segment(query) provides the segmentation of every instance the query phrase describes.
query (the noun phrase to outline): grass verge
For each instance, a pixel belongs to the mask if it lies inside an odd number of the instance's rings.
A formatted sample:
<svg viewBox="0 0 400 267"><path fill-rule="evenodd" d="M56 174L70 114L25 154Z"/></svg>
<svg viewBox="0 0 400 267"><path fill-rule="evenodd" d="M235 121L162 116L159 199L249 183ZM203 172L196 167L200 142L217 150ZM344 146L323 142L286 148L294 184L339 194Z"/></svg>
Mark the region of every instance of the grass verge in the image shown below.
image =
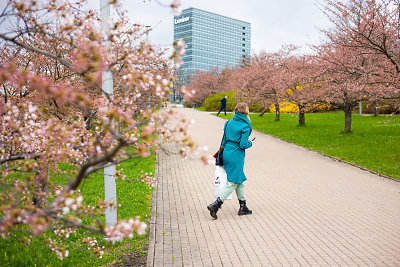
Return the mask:
<svg viewBox="0 0 400 267"><path fill-rule="evenodd" d="M361 116L353 114L352 119L352 132L348 134L343 134L344 124L344 116L343 112L331 112L327 113L306 113L306 126L298 127L298 115L286 114L281 114L281 121L274 122L275 114L266 113L263 117L259 117L258 114L250 114L251 121L253 128L260 131L307 148L318 151L323 153L391 177L396 179L400 179L400 116ZM231 119L233 115L228 113L224 118Z"/></svg>
<svg viewBox="0 0 400 267"><path fill-rule="evenodd" d="M70 256L62 261L57 258L55 254L51 252L49 248L42 245L36 241L32 241L28 247L15 239L4 239L0 238L0 266L95 266L124 263L130 262L132 266L138 266L145 265L148 242L148 234L140 236L135 233L133 238L112 244L105 241L103 236L86 233L81 231L70 237L70 242L74 242L79 236L95 236L98 240L101 246L107 246L102 259L91 254L86 249L80 248L80 244L68 243L64 244L69 247ZM126 219L140 215L141 221L148 221L151 213L151 198L153 189L144 184L139 181L135 182L128 182L117 180L117 201L121 205L118 209L118 219ZM99 200L104 199L104 179L102 175L98 174L93 174L83 183L80 189L84 198L84 204L93 205ZM141 171L154 173L155 163L155 154L145 158L139 158L125 162L120 166L127 178L138 177ZM25 238L24 233L19 233L14 236L23 241ZM50 234L45 234L44 236L38 237L38 241L44 241Z"/></svg>

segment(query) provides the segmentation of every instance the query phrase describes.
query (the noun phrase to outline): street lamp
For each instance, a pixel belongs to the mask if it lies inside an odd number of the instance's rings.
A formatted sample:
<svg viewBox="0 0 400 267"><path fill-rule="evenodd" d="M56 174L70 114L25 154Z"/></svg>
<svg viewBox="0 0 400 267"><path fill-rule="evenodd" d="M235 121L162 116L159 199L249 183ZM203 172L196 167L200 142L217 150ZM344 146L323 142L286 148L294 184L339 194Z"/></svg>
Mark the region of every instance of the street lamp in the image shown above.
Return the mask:
<svg viewBox="0 0 400 267"><path fill-rule="evenodd" d="M151 25L145 25L146 29L145 33L146 35L146 43L148 43L148 36L149 32L153 29L151 29Z"/></svg>
<svg viewBox="0 0 400 267"><path fill-rule="evenodd" d="M117 221L117 209L116 186L115 177L116 169L115 164L109 163L104 166L104 170L105 199L107 204L112 203L116 205L106 207L105 216L106 226L116 225ZM110 42L108 39L110 32L110 27L108 22L110 15L110 5L108 0L100 0L100 16L102 20L101 24L101 28L106 35L106 39L103 41L106 47L111 50ZM111 98L113 94L113 79L111 71L107 70L102 76L102 91L106 94Z"/></svg>

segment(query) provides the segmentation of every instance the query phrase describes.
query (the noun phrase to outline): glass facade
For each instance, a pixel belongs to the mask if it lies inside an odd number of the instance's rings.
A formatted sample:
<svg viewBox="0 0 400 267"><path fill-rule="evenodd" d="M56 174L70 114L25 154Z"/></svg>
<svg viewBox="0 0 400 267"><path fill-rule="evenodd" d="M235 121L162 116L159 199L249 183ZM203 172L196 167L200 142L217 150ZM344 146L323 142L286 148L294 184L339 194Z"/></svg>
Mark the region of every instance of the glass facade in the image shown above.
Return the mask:
<svg viewBox="0 0 400 267"><path fill-rule="evenodd" d="M185 37L186 45L186 55L183 57L184 63L177 72L178 79L177 86L188 84L190 76L194 75L194 71L209 71L217 67L222 69L228 66L231 67L241 64L245 60L249 60L251 47L251 24L243 21L194 8L189 8L182 11L180 15L174 18L174 41Z"/></svg>

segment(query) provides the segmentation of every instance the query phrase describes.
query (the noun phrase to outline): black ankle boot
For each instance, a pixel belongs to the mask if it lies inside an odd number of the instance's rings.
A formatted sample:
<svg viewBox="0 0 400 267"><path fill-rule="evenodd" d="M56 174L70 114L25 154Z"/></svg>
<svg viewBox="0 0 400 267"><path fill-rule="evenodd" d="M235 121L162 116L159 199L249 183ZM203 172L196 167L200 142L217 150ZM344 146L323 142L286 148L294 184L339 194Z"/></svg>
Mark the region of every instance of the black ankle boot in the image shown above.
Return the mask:
<svg viewBox="0 0 400 267"><path fill-rule="evenodd" d="M210 211L210 215L215 219L217 219L217 212L221 207L221 206L223 203L223 201L218 197L215 202L214 202L207 206L207 209Z"/></svg>
<svg viewBox="0 0 400 267"><path fill-rule="evenodd" d="M238 215L245 215L252 214L252 210L251 209L250 211L246 205L246 201L244 200L239 200L240 207L238 213Z"/></svg>

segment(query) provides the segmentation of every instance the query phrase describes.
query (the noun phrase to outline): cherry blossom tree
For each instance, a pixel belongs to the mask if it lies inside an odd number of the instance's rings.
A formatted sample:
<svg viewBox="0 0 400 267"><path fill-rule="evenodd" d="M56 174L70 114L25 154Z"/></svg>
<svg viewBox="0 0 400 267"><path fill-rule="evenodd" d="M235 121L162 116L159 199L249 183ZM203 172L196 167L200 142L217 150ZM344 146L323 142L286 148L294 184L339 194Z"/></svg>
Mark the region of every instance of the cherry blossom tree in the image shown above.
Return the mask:
<svg viewBox="0 0 400 267"><path fill-rule="evenodd" d="M337 46L347 47L354 56L369 60L372 63L368 66L369 82L373 84L380 95L385 95L381 98L388 99L398 99L400 96L400 34L400 2L397 0L385 0L381 1L375 0L350 0L346 2L327 0L324 11L334 25L333 29L329 29L324 32L330 42ZM377 103L378 99L375 99L371 101Z"/></svg>
<svg viewBox="0 0 400 267"><path fill-rule="evenodd" d="M283 94L284 100L290 102L295 103L299 108L299 125L305 125L305 113L307 109L316 105L323 96L323 92L316 81L320 71L318 67L319 65L314 56L306 55L300 55L292 54L283 59L282 60L282 64L284 76L283 83L287 89Z"/></svg>
<svg viewBox="0 0 400 267"><path fill-rule="evenodd" d="M282 82L283 80L281 65L281 58L286 51L282 50L277 53L265 53L261 55L254 55L248 63L240 69L237 70L234 79L235 85L238 89L238 94L241 99L248 101L251 103L259 103L264 106L264 110L259 114L260 118L268 109L271 104L275 104L276 110L275 122L280 120L280 113L279 104L282 99L282 94L284 86Z"/></svg>
<svg viewBox="0 0 400 267"><path fill-rule="evenodd" d="M400 5L398 1L390 0L381 1L371 0L367 1L355 0L345 2L326 0L325 12L335 27L324 31L328 41L317 49L326 70L322 76L325 84L327 100L342 107L345 112L345 132L351 132L351 111L358 101L365 100L376 102L382 99L393 98L399 98L400 72L400 45L399 41L400 35Z"/></svg>
<svg viewBox="0 0 400 267"><path fill-rule="evenodd" d="M204 102L208 96L218 93L230 91L233 90L232 85L232 78L234 70L228 67L221 70L217 68L207 72L203 71L196 72L194 76L191 77L190 83L187 87L188 91L193 91L192 98L188 99L188 103L191 103L196 106L201 106Z"/></svg>
<svg viewBox="0 0 400 267"><path fill-rule="evenodd" d="M0 37L2 48L0 62L0 171L0 238L12 238L16 232L23 232L29 240L47 231L53 234L45 243L62 259L68 256L68 250L58 241L81 229L105 235L108 240L119 240L132 236L132 231L143 234L147 226L137 218L120 221L115 225L107 227L97 218L94 225L84 223L84 218L102 215L106 207L115 207L116 203L99 203L94 207L83 205L83 198L78 189L82 182L92 173L102 169L110 162L117 165L122 162L134 158L147 156L162 140L178 142L181 154L185 156L188 151L197 148L187 133L190 122L181 118L172 110L164 111L157 108L168 93L174 81L173 71L180 65L179 46L169 58L164 55L164 51L139 40L147 30L144 26L129 23L126 13L117 1L110 1L119 16L110 21L111 33L107 35L100 31L100 20L96 11L85 9L86 0L63 1L59 0L37 1L9 0L0 16ZM114 95L107 94L101 90L102 76L107 69L113 73L114 85ZM87 244L88 248L101 257L104 251L94 238L83 238L81 242ZM70 179L66 185L58 184L53 178L61 173ZM178 121L173 128L168 128L166 122L172 119ZM74 167L67 171L59 167L61 162ZM111 51L101 43L107 39L111 42ZM175 11L178 7L178 0L170 4ZM5 24L12 21L12 27L6 29Z"/></svg>
<svg viewBox="0 0 400 267"><path fill-rule="evenodd" d="M375 59L367 55L363 56L356 54L356 52L349 48L332 44L328 44L319 46L319 55L323 69L318 80L319 85L321 85L323 98L322 101L340 107L345 112L345 123L344 132L351 132L351 116L353 108L357 105L359 101L364 100L376 101L383 98L387 94L385 85L376 81L373 67Z"/></svg>

